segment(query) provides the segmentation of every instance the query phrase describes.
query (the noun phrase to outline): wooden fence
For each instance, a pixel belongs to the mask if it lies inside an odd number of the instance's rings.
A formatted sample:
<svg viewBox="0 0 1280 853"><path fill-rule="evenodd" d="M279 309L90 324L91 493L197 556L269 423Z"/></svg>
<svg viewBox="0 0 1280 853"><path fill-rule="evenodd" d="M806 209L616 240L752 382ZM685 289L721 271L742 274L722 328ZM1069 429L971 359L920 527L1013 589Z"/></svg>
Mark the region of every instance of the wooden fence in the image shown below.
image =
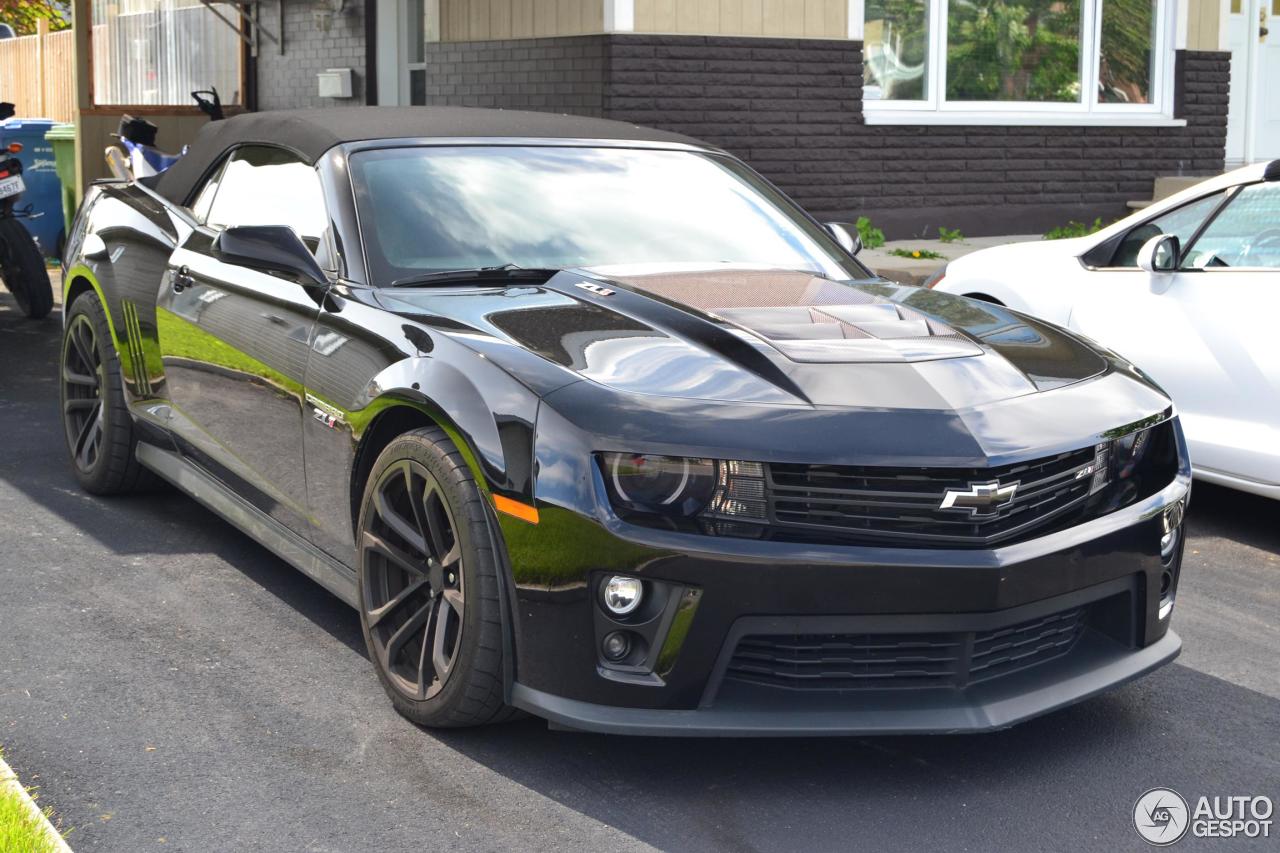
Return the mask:
<svg viewBox="0 0 1280 853"><path fill-rule="evenodd" d="M48 31L47 21L38 21L39 30L36 35L0 40L0 100L14 103L18 117L47 118L62 122L71 122L74 118L75 105L74 34L70 29L54 33Z"/></svg>

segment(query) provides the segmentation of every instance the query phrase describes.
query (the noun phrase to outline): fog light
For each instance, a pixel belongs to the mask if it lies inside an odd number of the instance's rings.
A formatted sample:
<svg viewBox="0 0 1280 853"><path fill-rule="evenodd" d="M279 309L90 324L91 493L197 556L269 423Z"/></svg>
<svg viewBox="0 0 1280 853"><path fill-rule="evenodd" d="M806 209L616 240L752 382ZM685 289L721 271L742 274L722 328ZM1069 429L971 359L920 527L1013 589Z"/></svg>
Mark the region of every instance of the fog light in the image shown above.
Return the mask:
<svg viewBox="0 0 1280 853"><path fill-rule="evenodd" d="M1167 564L1172 560L1177 548L1179 537L1179 529L1175 528L1163 534L1160 540L1160 550L1162 561Z"/></svg>
<svg viewBox="0 0 1280 853"><path fill-rule="evenodd" d="M616 631L605 636L602 643L602 653L607 660L616 662L625 658L630 651L631 643L628 635L624 632Z"/></svg>
<svg viewBox="0 0 1280 853"><path fill-rule="evenodd" d="M611 576L604 585L602 598L604 605L609 612L616 616L624 616L633 612L641 603L643 596L643 586L641 581L636 578L623 576Z"/></svg>

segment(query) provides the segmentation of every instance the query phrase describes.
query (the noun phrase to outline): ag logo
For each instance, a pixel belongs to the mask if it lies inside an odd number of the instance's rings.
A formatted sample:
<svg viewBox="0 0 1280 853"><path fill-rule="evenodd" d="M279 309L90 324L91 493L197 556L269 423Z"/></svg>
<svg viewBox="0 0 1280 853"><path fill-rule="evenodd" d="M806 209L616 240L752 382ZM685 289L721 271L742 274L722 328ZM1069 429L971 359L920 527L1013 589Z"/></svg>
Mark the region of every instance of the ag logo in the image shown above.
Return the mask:
<svg viewBox="0 0 1280 853"><path fill-rule="evenodd" d="M1154 788L1143 794L1135 804L1133 818L1136 830L1145 841L1155 846L1167 846L1179 841L1187 832L1189 824L1189 811L1186 801L1175 791L1165 788Z"/></svg>

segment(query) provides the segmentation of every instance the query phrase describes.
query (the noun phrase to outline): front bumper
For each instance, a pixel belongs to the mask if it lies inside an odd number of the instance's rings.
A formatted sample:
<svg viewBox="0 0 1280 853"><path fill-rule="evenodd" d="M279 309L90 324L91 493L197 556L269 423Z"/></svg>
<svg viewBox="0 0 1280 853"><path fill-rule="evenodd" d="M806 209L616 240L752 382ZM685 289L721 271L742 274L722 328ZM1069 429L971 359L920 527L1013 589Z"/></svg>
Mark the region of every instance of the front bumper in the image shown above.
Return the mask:
<svg viewBox="0 0 1280 853"><path fill-rule="evenodd" d="M1181 639L1170 630L1150 645L1137 649L1090 626L1068 652L1053 660L965 687L812 691L769 688L724 678L726 666L738 639L775 619L748 617L737 622L720 655L707 700L696 709L654 709L622 708L560 697L516 683L513 688L512 703L563 728L620 734L678 736L805 736L976 732L1003 728L1074 703L1137 678L1175 659L1181 648ZM907 623L912 631L962 632L999 629L1083 605L1125 598L1133 593L1136 579L1126 579L1041 602L996 613L892 619ZM824 627L851 630L884 628L883 617L827 619ZM780 627L804 629L805 620L788 620Z"/></svg>
<svg viewBox="0 0 1280 853"><path fill-rule="evenodd" d="M564 728L641 735L832 735L971 732L1002 728L1087 698L1141 676L1176 658L1182 642L1159 614L1164 566L1158 553L1163 509L1187 497L1190 480L1185 471L1164 490L1128 507L1074 527L1000 549L959 551L803 546L640 531L611 519L604 529L572 528L580 540L589 533L597 539L590 550L596 570L558 584L520 576L520 547L513 552L516 665L509 702ZM954 669L931 679L871 680L864 689L847 679L811 688L782 665L781 678L744 678L733 657L743 638L764 636L796 638L943 637L958 650ZM698 591L699 602L673 659L644 678L610 673L598 654L601 632L595 582L615 571ZM1031 636L1029 650L1039 641L1026 626L1079 611L1080 628L1064 649L1021 659L1016 637L997 677L974 677L968 657L977 645L998 646L1008 634Z"/></svg>

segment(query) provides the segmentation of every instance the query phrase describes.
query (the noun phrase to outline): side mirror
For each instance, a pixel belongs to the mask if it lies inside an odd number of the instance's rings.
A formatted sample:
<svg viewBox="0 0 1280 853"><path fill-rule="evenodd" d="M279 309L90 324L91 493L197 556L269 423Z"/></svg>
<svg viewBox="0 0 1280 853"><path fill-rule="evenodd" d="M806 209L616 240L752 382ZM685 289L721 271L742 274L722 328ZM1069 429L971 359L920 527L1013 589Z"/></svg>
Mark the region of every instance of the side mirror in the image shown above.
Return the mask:
<svg viewBox="0 0 1280 853"><path fill-rule="evenodd" d="M109 257L108 247L103 239L97 233L91 232L87 232L84 237L81 244L81 253L86 259L95 260L102 260Z"/></svg>
<svg viewBox="0 0 1280 853"><path fill-rule="evenodd" d="M281 273L297 278L303 285L326 285L327 278L312 254L300 237L289 226L236 226L225 229L215 240L214 249L217 256L227 263L267 272Z"/></svg>
<svg viewBox="0 0 1280 853"><path fill-rule="evenodd" d="M1140 249L1137 256L1137 263L1140 268L1150 273L1171 273L1177 270L1180 258L1180 242L1177 236L1163 234L1150 238Z"/></svg>
<svg viewBox="0 0 1280 853"><path fill-rule="evenodd" d="M860 236L855 231L851 233L845 224L835 222L823 223L826 229L843 249L852 256L856 256L864 249Z"/></svg>

